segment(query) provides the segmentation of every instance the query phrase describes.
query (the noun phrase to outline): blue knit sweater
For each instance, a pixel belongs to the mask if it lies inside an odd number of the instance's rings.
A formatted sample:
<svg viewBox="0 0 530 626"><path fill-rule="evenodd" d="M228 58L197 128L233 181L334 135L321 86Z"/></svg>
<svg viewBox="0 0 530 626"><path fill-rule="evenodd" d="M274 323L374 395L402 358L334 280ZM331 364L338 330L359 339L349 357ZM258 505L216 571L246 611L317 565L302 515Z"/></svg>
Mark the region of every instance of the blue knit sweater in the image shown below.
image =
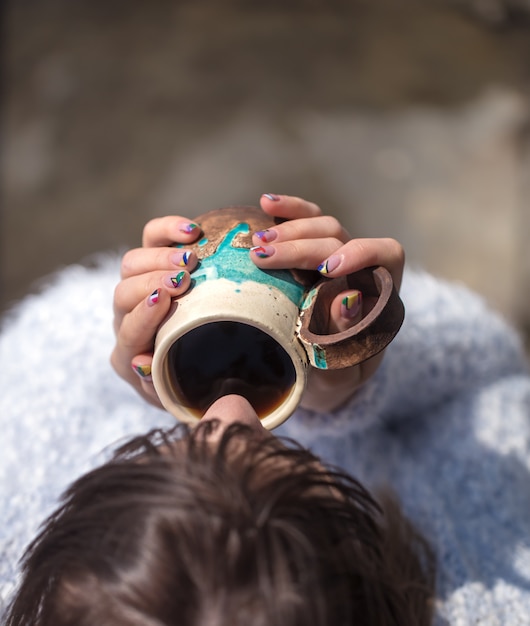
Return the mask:
<svg viewBox="0 0 530 626"><path fill-rule="evenodd" d="M521 344L515 332L466 289L408 269L401 292L407 311L404 327L388 349L383 365L342 410L326 415L300 410L276 432L294 437L333 463L343 466L370 487L389 485L397 492L406 513L425 534L437 552L438 564L436 623L458 626L530 625L530 378ZM173 417L144 403L108 365L112 345L112 294L119 277L119 259L110 256L95 269L73 266L62 271L39 295L27 297L5 318L0 336L2 391L0 395L0 610L16 587L18 558L44 518L54 509L61 491L76 477L107 458L110 446L124 437L173 424Z"/></svg>

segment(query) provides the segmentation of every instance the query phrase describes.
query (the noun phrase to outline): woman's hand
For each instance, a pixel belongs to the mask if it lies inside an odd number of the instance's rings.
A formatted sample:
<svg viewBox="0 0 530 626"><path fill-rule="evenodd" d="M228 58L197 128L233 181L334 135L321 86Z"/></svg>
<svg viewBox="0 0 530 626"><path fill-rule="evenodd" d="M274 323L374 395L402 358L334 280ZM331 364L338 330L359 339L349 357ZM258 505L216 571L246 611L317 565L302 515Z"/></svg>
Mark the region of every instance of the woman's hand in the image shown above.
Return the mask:
<svg viewBox="0 0 530 626"><path fill-rule="evenodd" d="M261 208L270 215L288 220L268 230L254 235L254 246L251 254L256 264L263 269L293 268L318 270L324 275L333 278L349 274L370 266L381 265L390 271L396 290L400 288L404 264L404 252L402 246L394 239L353 239L334 217L324 216L317 205L294 197L265 194L261 199ZM382 361L383 353L381 353L357 366L341 370L310 370L310 382L302 400L302 406L319 411L330 411L340 406L354 393L358 386L371 376ZM337 295L331 304L329 334L347 330L363 318L363 303L362 294L354 289Z"/></svg>
<svg viewBox="0 0 530 626"><path fill-rule="evenodd" d="M111 358L111 363L118 374L129 383L148 401L162 408L152 383L151 366L155 333L169 311L172 298L183 294L190 286L190 273L197 265L197 256L185 248L174 248L172 244L192 244L203 232L194 222L177 215L151 220L144 228L142 241L143 247L129 251L123 257L121 267L121 282L117 285L114 295L114 326L116 342Z"/></svg>

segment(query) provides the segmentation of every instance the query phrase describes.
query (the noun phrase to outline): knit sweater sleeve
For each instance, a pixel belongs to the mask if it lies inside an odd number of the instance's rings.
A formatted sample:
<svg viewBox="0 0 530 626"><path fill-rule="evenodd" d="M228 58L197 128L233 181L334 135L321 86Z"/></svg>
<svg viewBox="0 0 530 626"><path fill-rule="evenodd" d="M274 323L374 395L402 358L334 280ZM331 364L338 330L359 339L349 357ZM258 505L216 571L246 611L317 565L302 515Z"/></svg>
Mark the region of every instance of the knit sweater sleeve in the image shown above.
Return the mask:
<svg viewBox="0 0 530 626"><path fill-rule="evenodd" d="M524 350L519 336L500 315L490 309L484 300L463 286L438 279L426 273L406 269L401 294L406 310L405 321L398 335L387 349L383 363L374 376L357 391L346 405L331 413L323 415L309 410L298 409L285 430L290 436L307 435L308 430L314 434L360 431L376 423L389 422L429 414L430 410L461 393L503 377L526 371Z"/></svg>

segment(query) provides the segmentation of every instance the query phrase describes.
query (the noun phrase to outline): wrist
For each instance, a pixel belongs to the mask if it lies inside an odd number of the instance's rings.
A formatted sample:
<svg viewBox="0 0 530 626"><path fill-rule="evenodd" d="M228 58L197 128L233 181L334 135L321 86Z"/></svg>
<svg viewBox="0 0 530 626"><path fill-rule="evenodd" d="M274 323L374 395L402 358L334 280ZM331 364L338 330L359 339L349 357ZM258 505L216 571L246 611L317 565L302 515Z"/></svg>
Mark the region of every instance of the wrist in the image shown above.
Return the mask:
<svg viewBox="0 0 530 626"><path fill-rule="evenodd" d="M342 370L311 370L308 380L308 384L305 392L302 398L301 407L310 410L325 413L332 412L338 409L348 402L355 393L361 383L361 367L353 367Z"/></svg>

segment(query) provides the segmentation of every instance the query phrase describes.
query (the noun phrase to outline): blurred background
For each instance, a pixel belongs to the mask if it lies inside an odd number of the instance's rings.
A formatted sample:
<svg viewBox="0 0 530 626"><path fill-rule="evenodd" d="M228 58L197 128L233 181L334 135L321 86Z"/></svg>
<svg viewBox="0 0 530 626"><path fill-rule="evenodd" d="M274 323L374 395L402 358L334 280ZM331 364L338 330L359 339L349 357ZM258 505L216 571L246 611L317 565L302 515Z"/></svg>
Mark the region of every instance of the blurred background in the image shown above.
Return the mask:
<svg viewBox="0 0 530 626"><path fill-rule="evenodd" d="M190 216L227 204L256 204L262 192L287 193L310 198L341 219L356 236L395 236L405 245L410 263L474 288L528 334L530 321L530 0L151 0L13 0L4 4L4 74L2 123L1 310L40 285L46 275L67 264L86 261L93 253L139 245L143 224L152 217L172 213Z"/></svg>

